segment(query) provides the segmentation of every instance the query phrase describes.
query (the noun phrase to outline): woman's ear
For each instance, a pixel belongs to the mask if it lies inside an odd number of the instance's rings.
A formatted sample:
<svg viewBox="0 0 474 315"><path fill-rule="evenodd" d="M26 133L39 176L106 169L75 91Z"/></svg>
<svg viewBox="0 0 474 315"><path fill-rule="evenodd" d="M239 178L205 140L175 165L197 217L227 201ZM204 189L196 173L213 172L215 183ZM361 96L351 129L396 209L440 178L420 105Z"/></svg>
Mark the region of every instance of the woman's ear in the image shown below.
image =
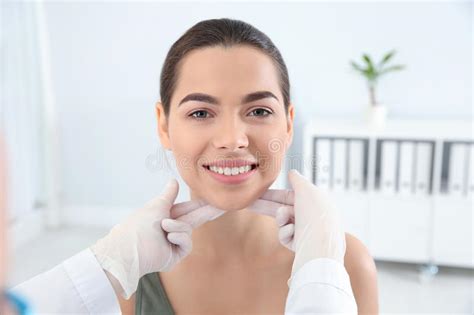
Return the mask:
<svg viewBox="0 0 474 315"><path fill-rule="evenodd" d="M163 105L162 103L158 101L155 106L157 118L158 132L161 143L164 148L168 150L171 150L171 148L168 129L168 120L166 116L164 110Z"/></svg>
<svg viewBox="0 0 474 315"><path fill-rule="evenodd" d="M288 135L286 149L287 149L291 146L293 138L293 133L294 127L293 129L294 123L294 107L292 103L290 103L288 108L287 123L287 131Z"/></svg>

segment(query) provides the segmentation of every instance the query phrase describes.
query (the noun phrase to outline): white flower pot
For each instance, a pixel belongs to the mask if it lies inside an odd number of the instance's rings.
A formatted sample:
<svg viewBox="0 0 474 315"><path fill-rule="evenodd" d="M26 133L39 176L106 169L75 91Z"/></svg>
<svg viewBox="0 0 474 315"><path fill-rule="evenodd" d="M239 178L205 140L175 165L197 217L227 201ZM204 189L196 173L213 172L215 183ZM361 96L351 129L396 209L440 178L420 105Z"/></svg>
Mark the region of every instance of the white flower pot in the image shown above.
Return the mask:
<svg viewBox="0 0 474 315"><path fill-rule="evenodd" d="M370 105L367 110L367 122L370 126L377 127L382 127L385 125L387 117L387 107L384 105L376 105L374 106Z"/></svg>

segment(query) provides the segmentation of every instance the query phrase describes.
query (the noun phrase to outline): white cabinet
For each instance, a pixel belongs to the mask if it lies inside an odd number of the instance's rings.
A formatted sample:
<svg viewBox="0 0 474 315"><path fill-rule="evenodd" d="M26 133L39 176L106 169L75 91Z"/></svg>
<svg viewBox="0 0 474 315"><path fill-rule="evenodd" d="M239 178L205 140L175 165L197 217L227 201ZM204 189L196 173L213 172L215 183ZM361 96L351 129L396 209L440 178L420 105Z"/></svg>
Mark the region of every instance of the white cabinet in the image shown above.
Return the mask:
<svg viewBox="0 0 474 315"><path fill-rule="evenodd" d="M473 121L388 121L385 127L374 129L359 121L329 120L313 120L304 127L303 174L318 186L327 188L337 206L341 209L346 230L361 239L369 248L375 259L467 267L474 268L472 231L473 225L474 163Z"/></svg>
<svg viewBox="0 0 474 315"><path fill-rule="evenodd" d="M434 196L433 218L433 258L437 263L442 265L465 266L473 266L473 203L474 186L471 179L474 175L473 150L474 146L472 141L464 141L451 139L442 142L440 145L442 155L440 171L441 180L440 185L440 193Z"/></svg>

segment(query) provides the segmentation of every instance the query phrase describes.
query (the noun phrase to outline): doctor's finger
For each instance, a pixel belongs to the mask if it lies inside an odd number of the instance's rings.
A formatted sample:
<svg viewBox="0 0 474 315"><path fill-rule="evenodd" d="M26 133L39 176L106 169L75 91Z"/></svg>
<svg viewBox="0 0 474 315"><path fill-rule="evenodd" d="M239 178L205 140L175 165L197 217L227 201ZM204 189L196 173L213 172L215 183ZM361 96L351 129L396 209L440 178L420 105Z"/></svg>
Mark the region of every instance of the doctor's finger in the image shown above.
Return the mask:
<svg viewBox="0 0 474 315"><path fill-rule="evenodd" d="M200 199L195 199L197 200L193 200L174 204L171 209L170 212L170 218L175 219L199 208L206 206L207 204L206 202Z"/></svg>
<svg viewBox="0 0 474 315"><path fill-rule="evenodd" d="M190 253L192 249L192 241L190 235L184 232L172 232L174 233L169 233L167 236L168 240L173 244L177 245L179 247L178 250L184 254L185 253Z"/></svg>
<svg viewBox="0 0 474 315"><path fill-rule="evenodd" d="M301 191L309 187L314 188L316 187L312 182L300 173L295 169L291 169L288 173L288 179L291 186L293 190L297 191Z"/></svg>
<svg viewBox="0 0 474 315"><path fill-rule="evenodd" d="M161 208L164 202L166 205L166 210L170 210L168 209L173 206L175 200L178 194L179 189L179 185L176 179L172 178L171 178L166 185L161 194L148 201L146 205L147 208L152 209Z"/></svg>
<svg viewBox="0 0 474 315"><path fill-rule="evenodd" d="M177 220L169 219L163 219L161 223L161 227L167 232L185 232L190 233L192 232L192 228L188 223Z"/></svg>
<svg viewBox="0 0 474 315"><path fill-rule="evenodd" d="M290 243L294 236L295 231L295 227L294 224L289 224L280 228L279 231L278 235L279 239L282 244L286 244Z"/></svg>
<svg viewBox="0 0 474 315"><path fill-rule="evenodd" d="M225 213L226 211L216 208L210 205L206 205L190 212L177 218L179 220L188 223L194 229L207 222L216 219Z"/></svg>
<svg viewBox="0 0 474 315"><path fill-rule="evenodd" d="M294 191L289 189L268 189L259 199L267 200L276 202L287 205L294 205Z"/></svg>
<svg viewBox="0 0 474 315"><path fill-rule="evenodd" d="M283 206L277 209L276 217L275 218L278 225L281 226L285 225L290 222L294 224L294 207L292 206Z"/></svg>
<svg viewBox="0 0 474 315"><path fill-rule="evenodd" d="M283 206L283 204L269 200L257 199L254 203L249 206L248 209L249 210L256 213L273 217L277 216L276 215L277 209L282 206Z"/></svg>

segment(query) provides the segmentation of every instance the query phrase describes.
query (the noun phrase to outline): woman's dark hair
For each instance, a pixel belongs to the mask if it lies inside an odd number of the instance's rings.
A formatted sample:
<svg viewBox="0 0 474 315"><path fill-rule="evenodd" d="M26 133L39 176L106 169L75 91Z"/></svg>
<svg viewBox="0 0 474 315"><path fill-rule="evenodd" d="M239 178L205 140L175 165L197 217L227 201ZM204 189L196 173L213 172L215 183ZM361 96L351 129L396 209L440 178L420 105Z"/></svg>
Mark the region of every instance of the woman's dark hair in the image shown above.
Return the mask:
<svg viewBox="0 0 474 315"><path fill-rule="evenodd" d="M267 35L246 22L225 18L219 19L210 19L199 22L183 34L171 47L165 59L160 78L160 95L166 118L169 115L171 98L174 92L179 73L179 63L190 51L201 48L219 46L227 48L237 45L248 45L258 49L270 57L274 63L278 70L280 87L284 102L285 112L288 113L288 108L290 100L290 89L289 78L287 68L279 51Z"/></svg>

